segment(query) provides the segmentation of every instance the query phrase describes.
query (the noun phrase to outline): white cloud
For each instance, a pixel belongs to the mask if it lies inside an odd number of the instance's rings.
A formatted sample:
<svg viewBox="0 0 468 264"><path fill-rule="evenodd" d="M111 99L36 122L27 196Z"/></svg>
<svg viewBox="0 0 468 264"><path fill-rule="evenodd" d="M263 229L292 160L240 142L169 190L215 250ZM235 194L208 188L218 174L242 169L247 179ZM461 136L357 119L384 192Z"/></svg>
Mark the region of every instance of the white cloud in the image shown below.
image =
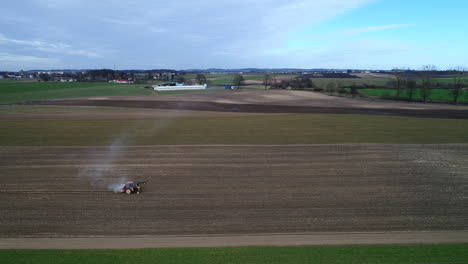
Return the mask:
<svg viewBox="0 0 468 264"><path fill-rule="evenodd" d="M295 1L273 0L265 0L264 5L258 6L251 12L247 11L246 18L237 20L240 21L238 25L246 29L241 30L237 33L231 33L233 37L229 43L225 45L216 47L214 51L217 54L230 54L237 57L240 52L249 54L250 56L262 54L269 50L280 50L287 46L286 41L293 38L292 33L299 30L313 27L342 14L375 1L376 0L320 0L316 1L304 0ZM235 17L231 18L236 21Z"/></svg>
<svg viewBox="0 0 468 264"><path fill-rule="evenodd" d="M0 61L3 62L12 62L31 63L52 64L56 64L60 62L60 60L53 58L44 58L32 56L17 55L13 54L5 53L0 53Z"/></svg>
<svg viewBox="0 0 468 264"><path fill-rule="evenodd" d="M54 68L63 66L61 60L54 58L45 58L41 57L20 55L7 53L0 53L0 69L7 70L33 69L34 68Z"/></svg>
<svg viewBox="0 0 468 264"><path fill-rule="evenodd" d="M388 38L368 38L364 38L339 42L327 49L325 49L312 53L307 56L316 63L325 67L336 68L340 68L340 65L351 65L347 67L362 68L367 68L371 69L378 68L392 68L394 63L398 63L395 59L399 59L401 54L405 54L415 49L414 48L405 43ZM370 61L377 61L379 65L372 65L366 64Z"/></svg>
<svg viewBox="0 0 468 264"><path fill-rule="evenodd" d="M271 31L294 30L313 25L325 21L348 11L370 3L375 1L373 0L321 0L317 1L304 0L300 1L274 1L283 3L275 6L271 11L266 12L266 15L263 19L263 27L265 27Z"/></svg>
<svg viewBox="0 0 468 264"><path fill-rule="evenodd" d="M75 49L71 46L67 44L58 42L50 42L39 40L21 40L9 38L5 37L4 35L0 33L0 44L4 43L9 44L13 44L32 47L40 51L65 54L72 55L80 55L90 57L99 57L99 55L95 53L79 49Z"/></svg>
<svg viewBox="0 0 468 264"><path fill-rule="evenodd" d="M332 35L332 36L339 37L346 37L359 35L372 32L376 32L390 29L394 29L399 28L411 26L413 24L392 24L388 25L372 26L368 27L354 28L341 30L333 34Z"/></svg>
<svg viewBox="0 0 468 264"><path fill-rule="evenodd" d="M41 6L47 8L53 9L70 8L79 6L85 4L90 1L82 0L33 0L31 1L35 3L39 6Z"/></svg>
<svg viewBox="0 0 468 264"><path fill-rule="evenodd" d="M21 46L24 55L35 55L34 51L62 54L62 60L73 62L88 68L94 68L100 65L132 65L136 68L165 61L177 68L198 68L202 64L211 67L237 67L264 64L265 68L276 58L282 60L290 49L288 41L295 37L293 33L303 29L312 28L351 10L361 7L379 0L257 0L253 2L233 0L175 0L171 1L153 0L135 0L131 2L120 0L72 0L68 1L54 0L23 0L34 10L26 14L31 21L37 21L37 25L32 24L10 27L2 30L7 37L0 35L0 43ZM21 4L7 3L10 12L24 15L19 10L23 10ZM281 61L280 67L292 66L302 58L290 58L286 61ZM19 50L8 50L13 54Z"/></svg>
<svg viewBox="0 0 468 264"><path fill-rule="evenodd" d="M153 33L164 33L168 31L168 29L163 27L152 24L150 20L145 20L147 21L134 19L117 18L102 17L97 19L100 20L106 23L111 24L118 26L123 26L131 28L133 27L132 31L133 30L142 30L146 31L146 30Z"/></svg>
<svg viewBox="0 0 468 264"><path fill-rule="evenodd" d="M127 18L128 19L114 18L106 17L102 17L98 19L104 22L118 25L133 26L137 26L146 25L147 23L142 21L130 20Z"/></svg>

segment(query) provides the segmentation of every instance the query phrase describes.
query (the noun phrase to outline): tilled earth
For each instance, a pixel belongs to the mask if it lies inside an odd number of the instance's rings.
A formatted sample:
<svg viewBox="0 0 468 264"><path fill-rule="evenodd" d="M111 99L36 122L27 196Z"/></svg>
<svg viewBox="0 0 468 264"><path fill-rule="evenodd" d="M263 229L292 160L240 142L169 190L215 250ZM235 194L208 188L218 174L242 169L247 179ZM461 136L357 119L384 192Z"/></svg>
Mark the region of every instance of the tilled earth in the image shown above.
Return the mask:
<svg viewBox="0 0 468 264"><path fill-rule="evenodd" d="M319 93L304 91L274 90L269 91L255 90L247 91L230 91L154 96L98 97L56 100L25 103L36 105L83 106L97 106L154 109L161 110L198 111L224 113L261 113L265 114L276 113L309 113L332 114L356 114L400 116L434 118L447 118L468 119L468 106L464 105L457 106L446 104L428 104L365 99L354 99L327 95Z"/></svg>
<svg viewBox="0 0 468 264"><path fill-rule="evenodd" d="M255 146L197 146L107 147L0 147L0 237L127 236L134 235L242 234L347 231L351 232L425 230L468 230L468 145L398 145L358 144L352 145ZM107 188L126 179L147 181L142 194L128 195L112 192Z"/></svg>

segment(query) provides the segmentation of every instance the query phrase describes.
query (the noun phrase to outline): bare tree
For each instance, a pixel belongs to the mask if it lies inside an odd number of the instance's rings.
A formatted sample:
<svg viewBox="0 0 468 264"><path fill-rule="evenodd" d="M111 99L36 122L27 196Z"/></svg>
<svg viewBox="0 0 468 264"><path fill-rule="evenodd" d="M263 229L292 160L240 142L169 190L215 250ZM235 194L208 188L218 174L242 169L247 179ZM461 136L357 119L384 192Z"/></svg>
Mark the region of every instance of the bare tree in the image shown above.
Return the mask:
<svg viewBox="0 0 468 264"><path fill-rule="evenodd" d="M393 69L393 71L395 74L395 80L392 80L392 84L397 91L396 97L400 97L401 93L401 89L403 88L405 80L403 76L403 70L399 69Z"/></svg>
<svg viewBox="0 0 468 264"><path fill-rule="evenodd" d="M412 79L409 79L405 81L406 87L408 91L407 94L408 94L408 98L411 102L412 101L417 87L417 83L416 80Z"/></svg>
<svg viewBox="0 0 468 264"><path fill-rule="evenodd" d="M266 91L268 85L271 85L272 79L273 78L269 75L271 74L265 73L263 77L263 84L265 88Z"/></svg>
<svg viewBox="0 0 468 264"><path fill-rule="evenodd" d="M233 81L233 85L237 87L239 90L244 83L245 83L245 80L243 76L244 75L238 74L234 76Z"/></svg>
<svg viewBox="0 0 468 264"><path fill-rule="evenodd" d="M464 77L465 69L462 67L457 67L455 70L455 74L453 78L453 86L454 86L451 92L451 93L453 96L453 103L456 104L458 103L460 97L464 96L463 95L464 90L463 89L465 86Z"/></svg>
<svg viewBox="0 0 468 264"><path fill-rule="evenodd" d="M422 98L424 103L426 103L432 91L433 81L433 76L436 70L437 69L435 65L423 65L421 73L421 87L420 94Z"/></svg>
<svg viewBox="0 0 468 264"><path fill-rule="evenodd" d="M278 85L278 80L275 78L271 78L270 83L270 87L277 88L279 87L277 87Z"/></svg>
<svg viewBox="0 0 468 264"><path fill-rule="evenodd" d="M153 80L153 76L151 72L148 72L146 78L146 80Z"/></svg>
<svg viewBox="0 0 468 264"><path fill-rule="evenodd" d="M334 95L332 94L334 93L336 88L336 84L333 82L329 82L326 87L326 89L330 95Z"/></svg>
<svg viewBox="0 0 468 264"><path fill-rule="evenodd" d="M200 73L196 75L196 79L198 84L200 85L205 84L207 83L207 79L205 75L204 74L200 74Z"/></svg>
<svg viewBox="0 0 468 264"><path fill-rule="evenodd" d="M353 83L350 87L350 92L352 96L352 98L355 98L358 94L358 85L355 83Z"/></svg>
<svg viewBox="0 0 468 264"><path fill-rule="evenodd" d="M176 82L181 83L185 83L186 81L185 77L181 75L180 75L176 77Z"/></svg>

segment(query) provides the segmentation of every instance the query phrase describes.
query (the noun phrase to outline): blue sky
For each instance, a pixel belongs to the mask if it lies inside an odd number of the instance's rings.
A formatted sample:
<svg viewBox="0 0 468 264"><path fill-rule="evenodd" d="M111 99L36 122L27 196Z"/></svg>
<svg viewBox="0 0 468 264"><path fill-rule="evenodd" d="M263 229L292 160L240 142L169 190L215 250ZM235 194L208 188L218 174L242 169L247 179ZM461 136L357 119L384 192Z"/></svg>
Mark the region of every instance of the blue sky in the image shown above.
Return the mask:
<svg viewBox="0 0 468 264"><path fill-rule="evenodd" d="M187 69L192 68L229 68L252 67L273 68L288 67L311 68L347 68L390 69L396 67L418 68L426 64L433 64L442 69L468 65L468 1L456 0L437 1L433 0L266 0L247 1L183 0L164 1L136 0L132 1L114 0L17 0L0 4L0 70L71 68L152 69L157 68Z"/></svg>

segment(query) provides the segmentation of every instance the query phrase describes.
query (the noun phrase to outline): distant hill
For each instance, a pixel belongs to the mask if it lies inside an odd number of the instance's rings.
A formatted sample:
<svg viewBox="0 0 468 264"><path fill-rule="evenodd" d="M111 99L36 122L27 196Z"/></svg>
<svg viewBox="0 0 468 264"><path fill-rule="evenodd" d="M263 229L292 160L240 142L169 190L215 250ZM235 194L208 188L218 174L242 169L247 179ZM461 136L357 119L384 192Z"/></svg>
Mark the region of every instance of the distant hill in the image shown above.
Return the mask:
<svg viewBox="0 0 468 264"><path fill-rule="evenodd" d="M208 69L192 69L182 70L179 72L235 72L241 72L245 73L252 72L280 72L289 73L302 72L318 72L339 71L347 71L343 69L326 69L320 68L314 69L292 68L248 68L228 69L214 68L210 68Z"/></svg>
<svg viewBox="0 0 468 264"><path fill-rule="evenodd" d="M150 72L178 72L187 73L191 72L220 73L257 73L261 72L282 73L291 73L314 72L345 72L349 69L336 69L314 68L310 69L298 68L238 68L234 69L212 68L206 69L186 69L182 70L166 69L132 69L114 70L117 72L131 72L135 73ZM101 70L99 69L34 69L32 70L28 70L28 72L61 72L72 73L85 72L93 70ZM352 71L366 71L359 69L352 69ZM372 72L378 72L377 70Z"/></svg>

